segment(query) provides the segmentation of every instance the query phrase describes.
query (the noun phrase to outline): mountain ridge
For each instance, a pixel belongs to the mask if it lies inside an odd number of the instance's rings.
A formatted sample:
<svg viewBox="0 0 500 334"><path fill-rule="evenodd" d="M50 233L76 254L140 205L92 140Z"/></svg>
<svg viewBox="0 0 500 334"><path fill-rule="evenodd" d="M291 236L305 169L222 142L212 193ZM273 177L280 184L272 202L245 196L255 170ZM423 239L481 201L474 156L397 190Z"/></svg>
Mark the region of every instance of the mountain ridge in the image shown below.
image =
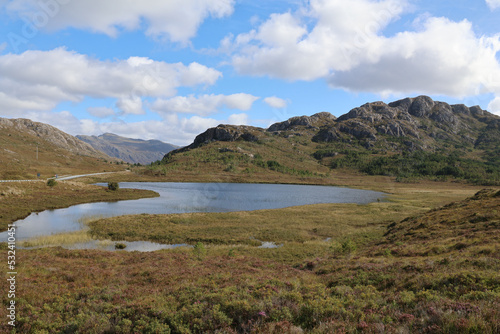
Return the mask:
<svg viewBox="0 0 500 334"><path fill-rule="evenodd" d="M0 179L14 179L23 178L34 179L39 173L44 177L51 176L58 174L85 171L93 172L106 171L113 169L108 162L117 162L119 161L95 149L86 143L50 125L43 123L21 118L17 119L0 118L0 175Z"/></svg>
<svg viewBox="0 0 500 334"><path fill-rule="evenodd" d="M318 113L311 116L297 116L284 121L273 124L267 129L247 126L227 125L222 124L214 128L209 129L196 137L194 141L187 149L195 148L211 141L234 141L240 139L251 141L258 141L257 132L264 131L278 133L302 127L319 131L314 137L314 141L321 142L348 141L354 139L367 141L369 146L385 135L401 138L406 136L409 140L406 145L413 150L417 144L420 149L432 148L432 138L456 140L456 141L465 140L470 142L471 138L464 137L460 134L461 130L478 132L480 128L488 125L500 123L500 118L482 109L478 106L468 107L462 104L450 105L446 102L434 101L426 96L419 96L415 98L407 98L390 103L378 102L367 103L359 107L352 109L338 118L327 112ZM432 124L432 130L425 133Z"/></svg>
<svg viewBox="0 0 500 334"><path fill-rule="evenodd" d="M112 157L114 157L133 164L147 164L162 159L164 155L179 147L157 140L147 140L127 138L110 133L106 133L98 136L92 136L78 135L76 137L92 146L93 148L103 152Z"/></svg>
<svg viewBox="0 0 500 334"><path fill-rule="evenodd" d="M371 174L407 177L412 176L449 176L478 180L490 180L495 184L500 182L500 124L500 117L490 113L477 106L468 107L462 104L451 105L445 102L435 101L425 95L386 103L378 101L365 104L337 117L327 112L316 113L311 116L298 116L273 124L266 129L257 127L221 124L198 135L191 145L168 153L162 160L167 167L171 163L195 165L210 164L216 171L217 159L224 170L239 172L255 170L254 166L278 170L288 173L306 172L327 174L321 165L331 169L346 168ZM249 160L241 154L262 158ZM309 160L313 157L318 165ZM208 151L201 155L200 150ZM203 157L201 161L194 156Z"/></svg>

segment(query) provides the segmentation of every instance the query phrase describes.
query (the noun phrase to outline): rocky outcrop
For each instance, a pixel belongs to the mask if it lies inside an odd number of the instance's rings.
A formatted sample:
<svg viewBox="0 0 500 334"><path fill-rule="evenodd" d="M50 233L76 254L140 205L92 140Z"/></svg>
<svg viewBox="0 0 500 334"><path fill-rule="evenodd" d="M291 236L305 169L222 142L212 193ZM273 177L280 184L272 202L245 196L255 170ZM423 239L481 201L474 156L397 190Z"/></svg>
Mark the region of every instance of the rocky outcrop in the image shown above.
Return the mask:
<svg viewBox="0 0 500 334"><path fill-rule="evenodd" d="M259 139L256 132L262 131L261 129L249 126L220 125L214 128L211 128L196 137L192 145L197 146L202 144L206 144L213 141L235 141L240 139L252 142Z"/></svg>
<svg viewBox="0 0 500 334"><path fill-rule="evenodd" d="M379 135L387 137L412 138L420 142L417 146L414 141L409 141L407 147L419 147L436 146L431 143L436 140L463 141L470 143L474 141L474 137L465 133L471 130L472 124L483 121L478 118L486 116L490 120L492 115L484 111L479 106L469 107L462 105L450 105L443 102L434 101L428 96L419 96L415 98L407 98L387 104L382 102L367 103L351 110L347 114L340 116L332 126L327 129L323 129L314 137L315 141L331 142L337 140L345 140L338 132L350 135L354 139L361 139L373 142L380 140Z"/></svg>
<svg viewBox="0 0 500 334"><path fill-rule="evenodd" d="M156 140L146 140L134 139L123 137L109 133L98 136L87 136L79 135L77 138L89 144L94 148L107 154L108 155L130 163L149 164L154 161L161 160L164 156L166 154L179 147L177 146Z"/></svg>
<svg viewBox="0 0 500 334"><path fill-rule="evenodd" d="M251 127L223 125L208 130L196 138L193 144L185 149L190 149L215 141L234 141L238 140L255 141L262 137L276 135L285 138L300 136L319 143L342 143L342 147L359 145L366 148L376 148L382 151L425 150L433 150L450 146L491 145L492 142L497 142L497 132L500 139L500 131L493 126L500 118L482 110L479 106L468 107L462 104L453 105L443 102L435 101L427 96L420 96L413 98L407 98L392 102L388 104L380 101L362 105L337 118L326 111L310 116L303 116L293 117L285 121L273 124L267 130ZM496 139L488 141L488 136Z"/></svg>
<svg viewBox="0 0 500 334"><path fill-rule="evenodd" d="M283 131L287 131L292 129L298 126L303 126L307 128L318 128L326 123L327 124L333 124L334 121L336 121L336 117L331 114L327 112L321 112L310 116L303 116L293 117L283 122L276 123L270 126L268 129L269 132Z"/></svg>
<svg viewBox="0 0 500 334"><path fill-rule="evenodd" d="M163 160L168 160L170 156L196 148L216 141L225 142L233 142L239 140L254 142L258 141L264 134L265 130L257 127L238 125L240 126L232 125L227 125L221 124L214 128L210 128L196 137L193 143L188 146L171 151L163 157Z"/></svg>
<svg viewBox="0 0 500 334"><path fill-rule="evenodd" d="M353 136L357 139L366 139L375 140L377 139L375 135L377 131L372 127L362 122L352 119L343 122L339 126L339 131L343 132Z"/></svg>

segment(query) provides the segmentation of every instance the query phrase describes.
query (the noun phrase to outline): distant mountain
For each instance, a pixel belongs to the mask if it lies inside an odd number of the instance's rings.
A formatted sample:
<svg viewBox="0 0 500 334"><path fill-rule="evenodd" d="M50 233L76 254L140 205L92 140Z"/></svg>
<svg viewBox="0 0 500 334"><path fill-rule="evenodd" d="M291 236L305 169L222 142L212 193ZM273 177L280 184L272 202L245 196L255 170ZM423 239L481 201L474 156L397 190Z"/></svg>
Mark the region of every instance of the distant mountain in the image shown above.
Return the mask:
<svg viewBox="0 0 500 334"><path fill-rule="evenodd" d="M111 133L106 133L99 136L90 136L78 135L77 138L89 144L95 149L103 152L112 157L115 157L124 161L131 163L149 164L152 162L162 159L164 155L173 150L180 147L156 140L145 140L125 138Z"/></svg>
<svg viewBox="0 0 500 334"><path fill-rule="evenodd" d="M322 165L332 169L345 168L371 174L390 175L404 178L413 177L423 177L442 178L450 176L480 182L500 184L500 117L483 110L478 106L453 105L433 100L425 95L414 98L407 98L387 104L383 102L367 103L337 118L326 111L309 116L301 116L271 125L268 129L248 126L220 125L197 136L191 145L171 152L164 157L164 163L171 166L195 165L215 173L218 168L236 173L246 171L260 172L260 168L286 173L310 174L315 173L326 173Z"/></svg>
<svg viewBox="0 0 500 334"><path fill-rule="evenodd" d="M7 179L34 178L39 172L43 178L56 174L71 173L83 171L96 172L111 168L108 163L114 159L95 149L88 144L50 125L32 121L28 119L12 119L0 118L0 179Z"/></svg>

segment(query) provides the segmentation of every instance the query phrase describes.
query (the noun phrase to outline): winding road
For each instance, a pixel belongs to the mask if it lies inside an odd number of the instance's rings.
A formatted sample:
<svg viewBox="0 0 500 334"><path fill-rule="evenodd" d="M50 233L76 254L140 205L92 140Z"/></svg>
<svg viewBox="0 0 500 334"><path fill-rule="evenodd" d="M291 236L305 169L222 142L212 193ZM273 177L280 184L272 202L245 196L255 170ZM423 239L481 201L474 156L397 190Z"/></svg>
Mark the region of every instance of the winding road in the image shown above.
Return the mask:
<svg viewBox="0 0 500 334"><path fill-rule="evenodd" d="M110 174L115 173L119 173L117 172L102 172L100 173L96 173L77 175L67 176L57 177L56 179L59 181L69 180L78 178L83 177L98 175ZM27 182L44 181L40 179L36 179L38 180L0 180L0 183L13 182Z"/></svg>

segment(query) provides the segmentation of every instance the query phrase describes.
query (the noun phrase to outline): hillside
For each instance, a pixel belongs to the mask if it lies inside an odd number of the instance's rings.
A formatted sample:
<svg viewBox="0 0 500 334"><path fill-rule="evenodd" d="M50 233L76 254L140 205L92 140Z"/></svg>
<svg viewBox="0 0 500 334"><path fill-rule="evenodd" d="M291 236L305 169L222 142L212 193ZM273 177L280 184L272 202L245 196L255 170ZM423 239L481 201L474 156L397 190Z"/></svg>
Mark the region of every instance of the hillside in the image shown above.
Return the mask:
<svg viewBox="0 0 500 334"><path fill-rule="evenodd" d="M66 329L95 328L100 332L251 333L499 333L500 269L498 236L500 195L498 190L482 190L471 198L431 210L424 210L423 197L435 204L438 186L429 192L428 186L399 184L398 188L415 189L405 197L402 192L391 201L365 205L329 204L247 212L193 213L162 215L134 215L100 219L89 223L92 235L117 240L190 243L195 247L184 247L145 254L88 250L71 251L60 248L39 249L22 252L20 281L28 292L18 306L21 313L31 312L31 317L22 317L18 327L23 332L49 330L59 332ZM260 240L276 242L280 248L259 248ZM441 195L453 188L473 188L449 183ZM156 295L145 299L153 284ZM44 285L43 293L35 287ZM414 217L403 219L408 213Z"/></svg>
<svg viewBox="0 0 500 334"><path fill-rule="evenodd" d="M249 175L260 177L274 173L305 177L325 178L333 170L353 170L366 174L395 176L402 180L421 178L440 179L462 179L481 184L500 184L500 118L476 106L455 105L434 101L425 95L414 98L408 98L387 104L383 102L368 103L337 118L326 111L309 116L294 117L286 121L274 124L267 129L248 126L218 125L197 136L191 145L171 152L164 157L163 164L155 167L149 172L160 175L179 170L223 175L230 174L237 178Z"/></svg>
<svg viewBox="0 0 500 334"><path fill-rule="evenodd" d="M103 152L112 157L134 164L149 164L152 162L162 159L164 155L173 150L178 148L178 146L173 145L156 140L144 140L127 138L109 133L98 136L90 136L78 135L77 138L89 144L95 149Z"/></svg>
<svg viewBox="0 0 500 334"><path fill-rule="evenodd" d="M58 174L73 174L83 172L93 172L117 170L116 164L109 164L118 160L112 158L101 152L96 150L89 145L70 135L61 131L54 127L47 124L36 122L26 119L10 119L0 118L0 179L35 179L39 172L43 179Z"/></svg>

